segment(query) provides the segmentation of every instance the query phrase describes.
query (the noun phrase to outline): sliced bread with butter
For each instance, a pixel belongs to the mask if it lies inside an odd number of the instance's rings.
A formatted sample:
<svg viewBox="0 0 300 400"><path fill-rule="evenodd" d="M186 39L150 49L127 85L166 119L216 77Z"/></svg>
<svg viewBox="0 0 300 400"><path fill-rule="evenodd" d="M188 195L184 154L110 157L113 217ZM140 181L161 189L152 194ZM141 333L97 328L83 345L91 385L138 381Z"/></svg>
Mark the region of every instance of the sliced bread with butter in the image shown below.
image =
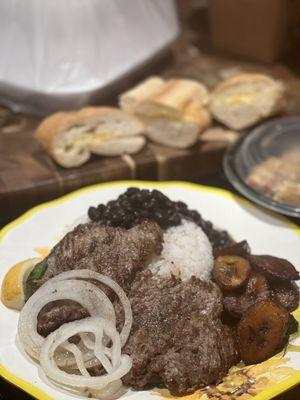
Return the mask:
<svg viewBox="0 0 300 400"><path fill-rule="evenodd" d="M136 117L116 108L106 107L87 107L77 111L56 113L43 120L36 132L36 138L59 165L67 168L80 166L88 160L92 153L105 156L116 156L126 153L133 154L141 150L146 141L142 135L144 128L143 123Z"/></svg>
<svg viewBox="0 0 300 400"><path fill-rule="evenodd" d="M206 108L209 98L207 89L201 84L195 81L184 79L173 79L166 81L158 77L151 77L146 80L132 89L121 95L119 100L120 106L124 111L130 112L135 114L145 122L145 131L148 138L158 143L172 147L183 148L192 146L198 139L200 134L211 122L210 112Z"/></svg>
<svg viewBox="0 0 300 400"><path fill-rule="evenodd" d="M229 128L235 130L241 130L252 126L264 119L280 111L283 105L283 93L282 86L272 78L268 76L260 74L239 74L239 75L226 79L217 86L211 95L210 106L210 110L215 119L219 121Z"/></svg>

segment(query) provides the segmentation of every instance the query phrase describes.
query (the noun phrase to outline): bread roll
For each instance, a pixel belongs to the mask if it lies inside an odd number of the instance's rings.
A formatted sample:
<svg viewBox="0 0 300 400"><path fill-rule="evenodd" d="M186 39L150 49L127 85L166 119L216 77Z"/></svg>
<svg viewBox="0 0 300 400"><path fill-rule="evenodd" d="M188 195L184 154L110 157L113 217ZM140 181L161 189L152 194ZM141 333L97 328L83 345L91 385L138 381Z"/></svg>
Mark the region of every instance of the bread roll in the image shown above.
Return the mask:
<svg viewBox="0 0 300 400"><path fill-rule="evenodd" d="M209 99L207 89L201 84L192 80L180 79L173 79L165 82L161 78L153 77L148 79L133 89L120 96L120 105L123 110L134 113L142 119L145 124L145 130L147 137L154 141L164 145L179 148L185 148L194 144L198 139L199 133L209 125L211 120L210 113L205 107Z"/></svg>
<svg viewBox="0 0 300 400"><path fill-rule="evenodd" d="M199 132L209 126L211 121L210 113L198 103L194 105L192 101L184 110L181 119L161 117L143 117L143 121L145 122L147 137L153 141L170 147L179 148L187 148L196 143L199 137Z"/></svg>
<svg viewBox="0 0 300 400"><path fill-rule="evenodd" d="M266 75L254 74L241 74L225 80L219 84L211 95L210 106L210 110L215 119L221 122L229 128L235 130L247 128L268 117L280 111L283 105L283 91L281 86L274 80Z"/></svg>
<svg viewBox="0 0 300 400"><path fill-rule="evenodd" d="M142 122L137 118L119 109L107 107L87 107L78 111L57 113L43 120L36 132L36 138L59 165L67 168L80 166L88 160L92 153L107 156L116 156L125 153L133 154L139 151L145 144L145 139L141 134L144 129Z"/></svg>
<svg viewBox="0 0 300 400"><path fill-rule="evenodd" d="M160 93L165 85L165 83L163 79L159 77L150 77L139 84L132 89L131 89L120 96L120 107L124 110L130 113L135 113L140 103L145 100L155 97L159 93Z"/></svg>

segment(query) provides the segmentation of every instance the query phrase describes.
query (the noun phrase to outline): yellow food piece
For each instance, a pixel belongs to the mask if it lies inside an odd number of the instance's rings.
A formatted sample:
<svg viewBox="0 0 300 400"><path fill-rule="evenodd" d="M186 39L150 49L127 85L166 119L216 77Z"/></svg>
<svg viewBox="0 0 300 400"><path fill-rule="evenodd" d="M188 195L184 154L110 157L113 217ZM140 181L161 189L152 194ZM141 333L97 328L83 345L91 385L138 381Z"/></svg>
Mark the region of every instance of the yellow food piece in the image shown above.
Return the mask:
<svg viewBox="0 0 300 400"><path fill-rule="evenodd" d="M46 258L49 254L51 251L51 247L38 247L33 249L35 250L34 251L40 256L44 258ZM58 237L58 238L57 242L61 240L62 238L63 237Z"/></svg>
<svg viewBox="0 0 300 400"><path fill-rule="evenodd" d="M41 258L32 258L20 262L13 266L6 274L2 283L1 292L1 301L6 307L21 310L25 302L25 284L28 277L30 273L38 262L41 261Z"/></svg>

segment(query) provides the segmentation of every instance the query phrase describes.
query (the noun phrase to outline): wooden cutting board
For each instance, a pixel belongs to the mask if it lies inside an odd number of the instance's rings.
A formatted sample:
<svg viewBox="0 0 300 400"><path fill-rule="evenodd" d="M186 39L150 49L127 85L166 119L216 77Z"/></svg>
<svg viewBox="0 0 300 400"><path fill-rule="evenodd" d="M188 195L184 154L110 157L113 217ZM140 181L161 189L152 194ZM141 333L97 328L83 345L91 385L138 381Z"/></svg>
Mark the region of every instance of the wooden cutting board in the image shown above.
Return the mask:
<svg viewBox="0 0 300 400"><path fill-rule="evenodd" d="M3 108L0 113L0 221L2 225L31 207L42 202L58 197L64 194L87 185L108 181L134 179L147 180L190 180L197 181L203 177L216 174L221 170L221 162L226 143L199 143L189 150L178 150L156 145L149 143L143 151L136 155L110 158L94 156L85 164L79 168L65 169L57 165L45 152L33 136L34 131L38 123L37 119L11 113Z"/></svg>

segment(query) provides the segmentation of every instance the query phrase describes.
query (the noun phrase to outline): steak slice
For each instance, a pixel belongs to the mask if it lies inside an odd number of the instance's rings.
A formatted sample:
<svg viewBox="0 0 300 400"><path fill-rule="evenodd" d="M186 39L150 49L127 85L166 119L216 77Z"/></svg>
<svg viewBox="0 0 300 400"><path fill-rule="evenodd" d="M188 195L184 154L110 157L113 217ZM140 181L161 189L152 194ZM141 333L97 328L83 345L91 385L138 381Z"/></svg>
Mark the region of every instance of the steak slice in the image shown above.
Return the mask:
<svg viewBox="0 0 300 400"><path fill-rule="evenodd" d="M90 223L82 224L78 226L64 237L53 249L46 259L48 266L43 277L39 282L39 287L48 280L58 274L65 271L80 269L89 269L106 275L115 280L126 292L130 287L131 283L135 277L136 273L143 268L146 262L155 254L160 254L162 247L162 231L155 222L145 221L129 230L118 228L103 226L97 223Z"/></svg>
<svg viewBox="0 0 300 400"><path fill-rule="evenodd" d="M158 225L153 222L145 221L129 230L103 226L97 223L90 223L79 225L71 232L66 235L53 249L46 259L48 266L43 277L38 283L38 287L61 272L79 269L89 269L113 278L127 293L138 271L142 270L150 258L161 253L162 245L162 232ZM76 302L62 301L49 303L41 310L38 316L38 331L41 335L46 336L62 324L68 322L88 316L87 312ZM111 294L106 290L107 295Z"/></svg>
<svg viewBox="0 0 300 400"><path fill-rule="evenodd" d="M128 341L123 351L133 357L133 366L129 373L123 378L124 383L137 389L161 386L168 388L173 395L181 395L190 393L199 388L219 381L238 360L238 356L233 331L228 326L221 324L220 317L222 309L222 296L218 287L213 282L204 282L193 276L188 282L182 282L174 277L170 278L157 278L149 271L143 271L135 281L129 295L133 312L133 327Z"/></svg>

